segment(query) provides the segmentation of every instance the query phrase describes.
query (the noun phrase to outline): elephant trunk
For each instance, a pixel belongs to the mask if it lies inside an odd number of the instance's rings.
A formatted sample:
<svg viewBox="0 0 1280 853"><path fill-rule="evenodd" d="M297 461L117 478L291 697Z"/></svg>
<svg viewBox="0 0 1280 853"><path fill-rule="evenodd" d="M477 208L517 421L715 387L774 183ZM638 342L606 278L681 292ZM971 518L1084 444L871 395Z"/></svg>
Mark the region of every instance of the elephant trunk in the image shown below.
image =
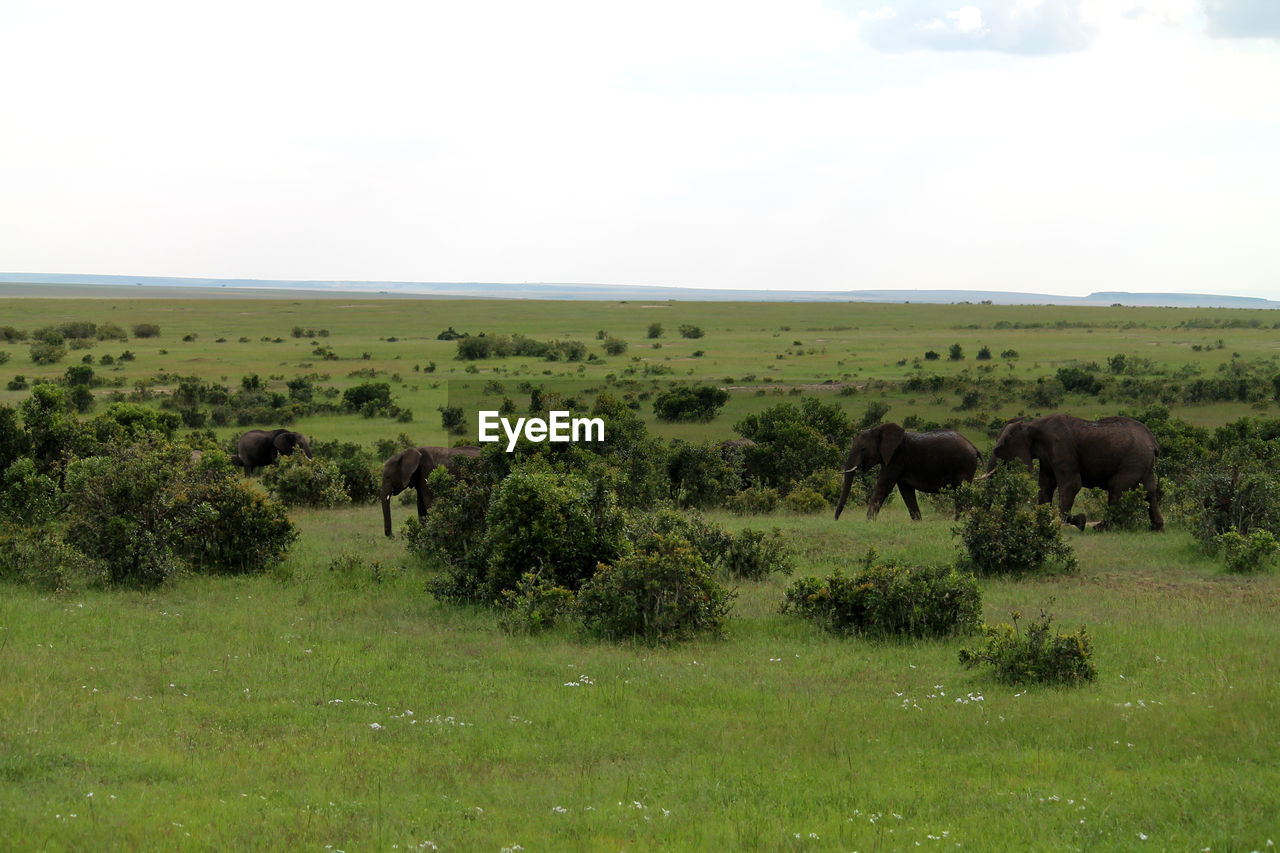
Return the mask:
<svg viewBox="0 0 1280 853"><path fill-rule="evenodd" d="M835 512L835 519L838 520L846 503L851 487L856 467L844 471L842 486L840 495Z"/></svg>
<svg viewBox="0 0 1280 853"><path fill-rule="evenodd" d="M388 492L384 491L381 496L381 501L384 524L384 532L386 537L392 537L392 528L390 507L391 497Z"/></svg>

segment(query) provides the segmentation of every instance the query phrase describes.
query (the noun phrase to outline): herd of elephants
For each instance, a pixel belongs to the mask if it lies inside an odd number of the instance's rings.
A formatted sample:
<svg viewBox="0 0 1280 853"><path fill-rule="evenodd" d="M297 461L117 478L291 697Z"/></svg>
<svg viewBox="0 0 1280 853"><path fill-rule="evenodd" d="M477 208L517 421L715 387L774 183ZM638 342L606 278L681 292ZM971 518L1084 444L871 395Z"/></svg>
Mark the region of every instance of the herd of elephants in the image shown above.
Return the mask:
<svg viewBox="0 0 1280 853"><path fill-rule="evenodd" d="M1144 423L1125 417L1107 417L1092 421L1060 413L1033 419L1019 418L1008 422L999 434L982 478L990 475L1001 460L1019 460L1032 472L1034 461L1039 461L1038 503L1050 503L1056 490L1061 517L1083 530L1086 517L1069 513L1081 488L1105 488L1111 505L1126 491L1141 486L1145 491L1152 530L1163 530L1163 518L1159 510L1155 465L1160 446ZM914 520L921 518L915 492L935 493L974 480L983 458L973 443L952 429L915 433L893 422L863 430L854 438L846 458L835 518L841 517L855 474L881 466L869 503L868 518L874 517L895 486ZM481 448L424 446L402 450L384 462L380 494L385 536L392 536L390 498L413 486L417 492L419 518L425 516L429 503L426 482L428 474L442 464L452 474L457 457L479 457ZM240 437L233 461L248 474L300 449L310 459L310 442L299 431L279 430L251 430ZM723 444L738 447L752 443L741 438Z"/></svg>

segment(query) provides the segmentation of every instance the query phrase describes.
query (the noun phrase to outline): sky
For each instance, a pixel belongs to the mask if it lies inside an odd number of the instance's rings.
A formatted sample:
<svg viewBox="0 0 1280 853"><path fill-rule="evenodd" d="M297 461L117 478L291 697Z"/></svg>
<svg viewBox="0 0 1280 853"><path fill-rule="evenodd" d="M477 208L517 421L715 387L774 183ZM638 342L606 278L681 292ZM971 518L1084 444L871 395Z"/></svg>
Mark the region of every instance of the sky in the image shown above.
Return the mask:
<svg viewBox="0 0 1280 853"><path fill-rule="evenodd" d="M1280 1L1254 0L647 0L642 2L182 0L0 0L0 271L339 281L562 282L774 290L973 289L1081 295L1096 291L1193 292L1280 298Z"/></svg>

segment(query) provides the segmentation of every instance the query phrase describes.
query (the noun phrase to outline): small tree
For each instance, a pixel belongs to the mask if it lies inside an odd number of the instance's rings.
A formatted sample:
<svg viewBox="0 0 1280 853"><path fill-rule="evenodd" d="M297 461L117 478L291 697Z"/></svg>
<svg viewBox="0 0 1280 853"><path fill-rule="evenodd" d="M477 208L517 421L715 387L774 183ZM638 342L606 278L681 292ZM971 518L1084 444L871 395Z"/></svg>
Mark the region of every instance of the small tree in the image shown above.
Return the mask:
<svg viewBox="0 0 1280 853"><path fill-rule="evenodd" d="M707 421L712 420L729 399L728 391L710 386L702 386L695 388L680 386L658 396L654 403L654 412L658 419L666 421Z"/></svg>
<svg viewBox="0 0 1280 853"><path fill-rule="evenodd" d="M656 339L661 337L663 333L663 328L662 324L658 322L649 324L646 335L648 339Z"/></svg>

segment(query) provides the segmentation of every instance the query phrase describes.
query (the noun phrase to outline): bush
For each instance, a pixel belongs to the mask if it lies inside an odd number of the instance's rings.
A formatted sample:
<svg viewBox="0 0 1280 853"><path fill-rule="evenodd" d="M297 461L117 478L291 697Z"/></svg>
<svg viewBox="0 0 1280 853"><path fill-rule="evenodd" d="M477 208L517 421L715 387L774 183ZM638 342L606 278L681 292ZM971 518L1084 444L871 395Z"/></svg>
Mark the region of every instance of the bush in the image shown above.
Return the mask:
<svg viewBox="0 0 1280 853"><path fill-rule="evenodd" d="M145 338L158 337L161 332L160 328L157 324L149 323L142 323L132 326L132 335L137 338Z"/></svg>
<svg viewBox="0 0 1280 853"><path fill-rule="evenodd" d="M697 339L703 337L704 333L700 327L686 324L683 324L678 327L679 334L684 338L691 339Z"/></svg>
<svg viewBox="0 0 1280 853"><path fill-rule="evenodd" d="M311 445L315 459L328 461L336 466L342 479L343 488L352 503L366 503L378 498L380 487L380 464L374 456L354 442L317 442ZM386 456L395 455L393 451Z"/></svg>
<svg viewBox="0 0 1280 853"><path fill-rule="evenodd" d="M19 458L11 464L0 479L0 523L18 526L40 527L52 521L58 510L59 491L55 480L38 472L34 462L28 458Z"/></svg>
<svg viewBox="0 0 1280 853"><path fill-rule="evenodd" d="M104 455L75 460L66 467L66 494L68 505L67 542L106 565L109 583L152 587L168 578L177 568L176 546L182 533L180 516L176 509L175 472L180 464L179 451L137 445L112 448Z"/></svg>
<svg viewBox="0 0 1280 853"><path fill-rule="evenodd" d="M815 514L828 511L831 507L826 498L813 488L806 486L795 486L783 499L783 505L787 510L800 514Z"/></svg>
<svg viewBox="0 0 1280 853"><path fill-rule="evenodd" d="M790 576L794 570L794 557L788 541L780 529L776 528L769 532L745 528L734 534L729 535L719 557L719 564L733 577L754 581L764 580L769 575L775 572Z"/></svg>
<svg viewBox="0 0 1280 853"><path fill-rule="evenodd" d="M1115 504L1106 503L1102 515L1102 529L1109 531L1134 531L1146 528L1148 516L1148 507L1145 490L1140 487L1123 492Z"/></svg>
<svg viewBox="0 0 1280 853"><path fill-rule="evenodd" d="M368 382L346 389L342 397L344 409L350 412L359 412L368 416L385 412L392 404L391 391L389 383L381 382Z"/></svg>
<svg viewBox="0 0 1280 853"><path fill-rule="evenodd" d="M628 348L628 344L625 340L612 336L607 336L604 340L603 347L606 353L611 356L616 356L624 354Z"/></svg>
<svg viewBox="0 0 1280 853"><path fill-rule="evenodd" d="M984 643L976 649L960 649L959 661L969 669L985 663L993 667L998 680L1009 685L1030 684L1075 685L1096 679L1096 668L1092 660L1092 643L1084 627L1074 634L1059 634L1050 631L1051 617L1042 611L1039 619L1031 622L1025 634L1018 631L1017 624L1020 614L1014 611L1011 625L983 626Z"/></svg>
<svg viewBox="0 0 1280 853"><path fill-rule="evenodd" d="M437 408L441 414L441 425L449 434L460 435L467 433L467 422L463 408L458 406L442 406Z"/></svg>
<svg viewBox="0 0 1280 853"><path fill-rule="evenodd" d="M77 548L67 543L55 533L46 529L0 528L0 580L29 584L43 591L64 592L101 584L106 580L105 568L101 563L90 558Z"/></svg>
<svg viewBox="0 0 1280 853"><path fill-rule="evenodd" d="M1173 512L1207 551L1215 551L1221 535L1233 529L1245 537L1257 530L1265 530L1273 534L1280 533L1280 474L1277 470L1280 454L1267 447L1236 446L1224 450L1204 460L1190 463L1181 478L1174 480Z"/></svg>
<svg viewBox="0 0 1280 853"><path fill-rule="evenodd" d="M555 585L576 591L595 571L598 564L614 561L626 549L623 533L624 519L609 484L601 478L590 480L576 474L561 474L545 469L528 467L511 472L495 489L486 514L484 543L488 558L488 572L484 587L486 601L496 601L503 590L514 589L525 573L538 573Z"/></svg>
<svg viewBox="0 0 1280 853"><path fill-rule="evenodd" d="M725 502L725 508L737 515L751 515L771 513L777 509L780 499L778 490L767 486L755 486L743 490L728 497Z"/></svg>
<svg viewBox="0 0 1280 853"><path fill-rule="evenodd" d="M588 634L611 640L636 639L649 644L687 639L703 634L720 636L735 595L714 580L706 563L686 540L654 534L637 543L636 552L599 567L593 577L582 586L575 599L574 614Z"/></svg>
<svg viewBox="0 0 1280 853"><path fill-rule="evenodd" d="M729 399L728 391L710 386L701 386L696 388L680 386L659 395L655 400L653 411L658 419L669 422L688 421L708 421L713 419Z"/></svg>
<svg viewBox="0 0 1280 853"><path fill-rule="evenodd" d="M1270 531L1262 529L1253 531L1246 537L1233 528L1218 536L1217 543L1225 558L1226 571L1234 573L1251 573L1271 570L1274 564L1276 555L1280 550L1280 543Z"/></svg>
<svg viewBox="0 0 1280 853"><path fill-rule="evenodd" d="M30 345L30 359L33 363L43 365L56 363L64 358L68 350L63 344L40 341Z"/></svg>
<svg viewBox="0 0 1280 853"><path fill-rule="evenodd" d="M264 572L279 563L298 536L282 504L262 494L237 472L226 455L219 451L206 451L198 463L191 464L175 508L181 520L179 550L191 568L199 572L236 574ZM281 463L296 457L282 457Z"/></svg>
<svg viewBox="0 0 1280 853"><path fill-rule="evenodd" d="M655 322L649 325L647 330L646 337L650 339L656 339L661 337L663 333L663 327L661 323Z"/></svg>
<svg viewBox="0 0 1280 853"><path fill-rule="evenodd" d="M953 527L953 533L959 536L967 555L966 565L981 574L1018 574L1044 570L1056 566L1060 571L1069 572L1077 568L1076 558L1069 544L1063 539L1057 511L1049 503L1029 509L1036 486L1027 473L1014 465L1001 465L988 480L961 485L956 491L959 506L968 508L959 524Z"/></svg>
<svg viewBox="0 0 1280 853"><path fill-rule="evenodd" d="M322 507L327 508L345 505L351 500L346 490L346 484L338 465L323 459L309 459L301 452L279 457L276 464L263 469L262 483L274 497L286 506Z"/></svg>
<svg viewBox="0 0 1280 853"><path fill-rule="evenodd" d="M732 457L726 458L719 445L709 442L698 445L690 444L677 440L672 442L670 454L667 458L667 472L670 485L670 496L677 506L701 508L716 506L741 485L741 475Z"/></svg>
<svg viewBox="0 0 1280 853"><path fill-rule="evenodd" d="M853 437L853 429L848 417L838 404L826 403L808 396L797 406L790 403L782 403L745 418L733 426L739 434L755 442L756 446L747 448L745 455L749 472L769 486L788 492L793 484L806 478L819 469L842 468L842 449L848 447Z"/></svg>
<svg viewBox="0 0 1280 853"><path fill-rule="evenodd" d="M907 566L893 561L879 562L873 549L863 558L861 568L849 578L838 571L824 579L809 577L799 579L787 589L781 611L811 620L825 630L840 635L860 635L876 637L939 637L970 632L978 626L981 609L981 595L976 579L949 566Z"/></svg>
<svg viewBox="0 0 1280 853"><path fill-rule="evenodd" d="M575 595L572 591L545 581L541 576L527 572L517 584L515 589L502 591L501 602L504 608L498 619L501 628L511 634L536 634L555 627L572 613Z"/></svg>

